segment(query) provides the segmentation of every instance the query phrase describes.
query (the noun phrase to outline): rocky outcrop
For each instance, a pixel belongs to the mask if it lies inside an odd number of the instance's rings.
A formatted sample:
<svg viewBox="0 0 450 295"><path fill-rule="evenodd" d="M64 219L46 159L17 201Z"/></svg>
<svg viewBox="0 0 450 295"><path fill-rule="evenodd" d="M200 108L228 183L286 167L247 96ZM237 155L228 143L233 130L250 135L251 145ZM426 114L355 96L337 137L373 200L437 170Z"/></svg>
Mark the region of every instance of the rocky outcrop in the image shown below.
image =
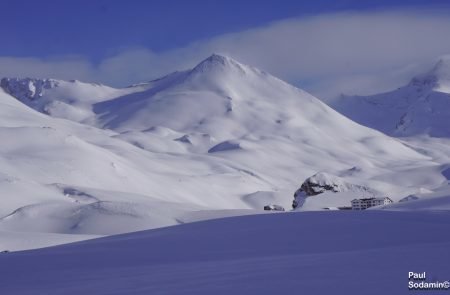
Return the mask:
<svg viewBox="0 0 450 295"><path fill-rule="evenodd" d="M355 192L360 192L374 194L377 192L369 187L349 183L345 181L341 178L324 172L320 172L306 179L302 184L299 189L295 192L292 206L294 209L300 206L305 202L305 198L315 196L327 192L337 193L350 191Z"/></svg>
<svg viewBox="0 0 450 295"><path fill-rule="evenodd" d="M22 101L34 101L40 98L44 95L46 89L50 89L58 86L59 81L51 79L41 79L23 78L25 79L17 78L4 78L0 81L0 85L4 90L4 91Z"/></svg>

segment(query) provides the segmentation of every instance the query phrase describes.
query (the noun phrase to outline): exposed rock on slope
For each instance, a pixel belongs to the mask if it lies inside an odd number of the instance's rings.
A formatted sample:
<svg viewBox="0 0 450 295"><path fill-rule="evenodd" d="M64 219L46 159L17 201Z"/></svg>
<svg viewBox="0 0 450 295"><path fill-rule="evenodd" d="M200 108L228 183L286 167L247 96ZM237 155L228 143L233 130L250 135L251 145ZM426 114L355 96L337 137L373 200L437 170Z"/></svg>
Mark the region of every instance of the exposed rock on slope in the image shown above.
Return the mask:
<svg viewBox="0 0 450 295"><path fill-rule="evenodd" d="M50 89L58 86L59 84L58 80L48 79L36 79L26 78L22 79L16 78L3 78L0 82L0 86L8 93L20 100L26 102L27 100L32 101L42 97L46 89Z"/></svg>
<svg viewBox="0 0 450 295"><path fill-rule="evenodd" d="M149 87L147 85L130 88L118 89L95 83L86 83L75 80L68 81L51 79L11 78L3 78L0 83L0 87L7 93L14 97L26 105L38 111L54 117L62 118L84 123L95 125L95 115L92 110L94 104L99 102L128 94L134 92L138 92Z"/></svg>
<svg viewBox="0 0 450 295"><path fill-rule="evenodd" d="M329 174L322 172L320 172L308 178L304 181L299 189L295 192L294 196L293 207L294 209L303 204L305 200L305 198L315 196L327 192L335 193L346 192L355 192L365 194L376 194L376 191L368 187L349 183L344 181L342 178Z"/></svg>

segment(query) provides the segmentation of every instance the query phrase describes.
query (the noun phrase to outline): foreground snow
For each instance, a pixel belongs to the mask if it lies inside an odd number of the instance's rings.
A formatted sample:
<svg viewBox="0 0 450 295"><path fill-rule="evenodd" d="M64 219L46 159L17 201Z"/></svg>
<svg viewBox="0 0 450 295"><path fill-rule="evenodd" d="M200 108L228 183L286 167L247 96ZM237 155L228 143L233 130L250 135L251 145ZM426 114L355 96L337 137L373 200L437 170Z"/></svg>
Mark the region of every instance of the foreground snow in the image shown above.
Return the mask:
<svg viewBox="0 0 450 295"><path fill-rule="evenodd" d="M97 238L102 236L96 235L88 235L66 234L48 233L30 232L8 231L0 231L0 251L9 251L13 250L15 251L24 250L47 247L57 245L70 243Z"/></svg>
<svg viewBox="0 0 450 295"><path fill-rule="evenodd" d="M38 250L0 254L0 294L222 294L409 294L407 276L410 271L421 272L426 271L431 280L446 280L450 278L450 251L450 237L447 233L450 225L450 215L449 211L433 212L395 212L379 210L357 212L309 212L265 214L212 220L104 238ZM435 290L432 294L447 294Z"/></svg>

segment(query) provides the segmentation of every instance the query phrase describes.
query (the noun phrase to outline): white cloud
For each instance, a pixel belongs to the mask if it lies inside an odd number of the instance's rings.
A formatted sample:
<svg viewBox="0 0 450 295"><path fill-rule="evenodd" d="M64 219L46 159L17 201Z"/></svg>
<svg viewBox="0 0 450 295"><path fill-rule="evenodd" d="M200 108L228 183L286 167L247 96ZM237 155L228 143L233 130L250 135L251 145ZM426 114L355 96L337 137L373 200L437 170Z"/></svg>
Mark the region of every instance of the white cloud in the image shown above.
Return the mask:
<svg viewBox="0 0 450 295"><path fill-rule="evenodd" d="M252 29L223 35L207 40L200 40L181 48L177 48L161 53L155 53L145 48L131 49L109 58L94 66L85 60L70 58L66 60L47 60L0 57L0 76L49 76L67 79L73 78L98 81L114 85L121 85L148 80L165 74L174 70L190 67L213 52L227 54L242 62L256 66L323 97L331 97L342 92L364 94L387 90L399 86L431 64L439 56L450 52L450 15L435 11L396 11L370 13L352 12L330 14L283 20Z"/></svg>
<svg viewBox="0 0 450 295"><path fill-rule="evenodd" d="M41 78L52 77L69 80L72 79L77 79L81 77L86 80L95 79L95 70L91 64L85 60L79 57L65 57L48 59L28 58L4 57L0 57L0 76L3 77L7 76L20 77L24 76Z"/></svg>

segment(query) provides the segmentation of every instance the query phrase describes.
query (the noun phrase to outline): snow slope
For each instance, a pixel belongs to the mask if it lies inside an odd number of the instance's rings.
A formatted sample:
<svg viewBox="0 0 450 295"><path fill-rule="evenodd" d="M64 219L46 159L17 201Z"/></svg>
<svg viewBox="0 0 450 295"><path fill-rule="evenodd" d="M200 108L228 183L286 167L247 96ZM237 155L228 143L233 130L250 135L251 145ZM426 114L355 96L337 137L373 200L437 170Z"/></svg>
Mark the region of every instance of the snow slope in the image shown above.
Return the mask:
<svg viewBox="0 0 450 295"><path fill-rule="evenodd" d="M450 236L446 234L450 225L449 212L392 212L380 210L358 212L315 212L268 214L212 220L110 237L44 249L11 253L0 253L0 294L7 294L171 294L290 294L294 293L311 294L409 294L407 276L410 271L427 273L427 281L446 280L450 277L449 259ZM434 294L447 294L449 290L430 292ZM418 295L429 291L416 291Z"/></svg>
<svg viewBox="0 0 450 295"><path fill-rule="evenodd" d="M77 80L66 81L51 79L40 79L26 78L22 79L16 78L4 78L0 81L0 85L5 92L10 94L18 99L25 104L35 109L40 112L56 117L69 119L74 121L92 124L96 122L90 122L93 118L92 106L94 103L120 96L133 92L140 91L143 89L148 89L146 85L138 85L132 88L117 89L103 85L94 83L84 83Z"/></svg>
<svg viewBox="0 0 450 295"><path fill-rule="evenodd" d="M435 137L450 137L450 128L448 122L448 118L450 118L450 56L444 57L428 72L413 78L409 84L391 92L368 96L343 96L331 103L331 106L351 119L361 124L381 131L387 134L395 136L409 136L425 134Z"/></svg>
<svg viewBox="0 0 450 295"><path fill-rule="evenodd" d="M16 237L21 233L45 233L97 235L110 234L177 224L184 222L181 218L186 218L187 213L203 210L237 208L249 208L240 198L241 191L253 191L253 183L217 192L217 188L225 189L240 178L245 181L248 177L234 168L229 168L227 163L200 161L181 156L148 152L115 137L116 133L53 118L34 111L5 93L0 91L0 135L3 139L0 151L0 189L2 200L0 211L0 231L14 232ZM49 239L56 237L55 243L61 240L58 236L49 235ZM217 184L213 188L205 179ZM25 240L32 234L25 234ZM229 176L222 174L228 172Z"/></svg>
<svg viewBox="0 0 450 295"><path fill-rule="evenodd" d="M349 120L307 93L253 67L241 64L230 58L213 54L191 70L174 73L157 80L121 89L113 89L106 86L50 80L1 80L6 92L0 89L0 138L4 139L0 148L0 192L2 199L0 210L0 231L18 233L23 232L98 236L173 225L218 216L254 213L268 204L279 204L287 208L291 206L294 193L306 178L321 171L339 177L344 182L371 188L397 200L425 190L431 192L445 185L441 166L450 162L446 148L422 147L420 143L399 141ZM54 103L64 103L84 112L80 118L70 112L44 111ZM315 210L330 206L330 198L311 197L305 210ZM348 206L350 195L333 196L332 206Z"/></svg>

